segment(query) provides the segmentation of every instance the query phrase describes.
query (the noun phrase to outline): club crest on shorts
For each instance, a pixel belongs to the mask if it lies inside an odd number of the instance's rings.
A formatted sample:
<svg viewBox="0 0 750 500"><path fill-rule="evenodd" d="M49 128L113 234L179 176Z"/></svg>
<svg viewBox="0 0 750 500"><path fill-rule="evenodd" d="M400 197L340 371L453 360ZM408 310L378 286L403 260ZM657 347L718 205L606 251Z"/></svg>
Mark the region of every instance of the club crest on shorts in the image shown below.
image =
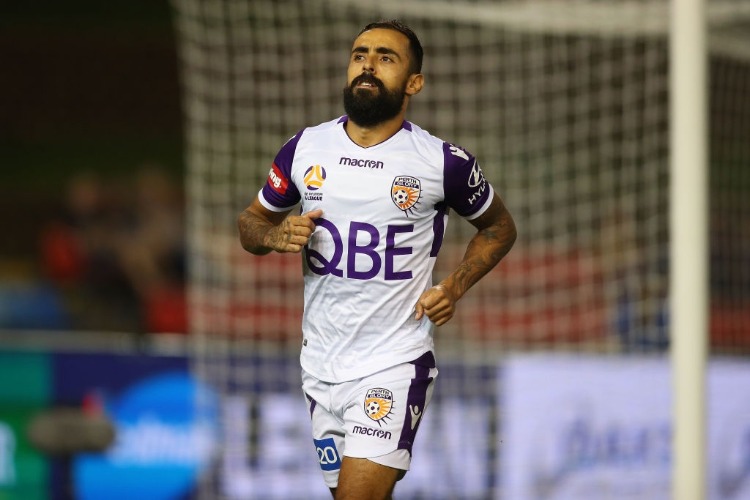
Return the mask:
<svg viewBox="0 0 750 500"><path fill-rule="evenodd" d="M366 415L372 420L378 422L388 417L391 412L393 405L393 396L390 390L382 388L374 388L367 391L364 401L364 410Z"/></svg>
<svg viewBox="0 0 750 500"><path fill-rule="evenodd" d="M421 195L421 183L419 179L411 176L398 176L394 178L391 189L391 196L392 200L397 207L408 214L411 209L418 203Z"/></svg>

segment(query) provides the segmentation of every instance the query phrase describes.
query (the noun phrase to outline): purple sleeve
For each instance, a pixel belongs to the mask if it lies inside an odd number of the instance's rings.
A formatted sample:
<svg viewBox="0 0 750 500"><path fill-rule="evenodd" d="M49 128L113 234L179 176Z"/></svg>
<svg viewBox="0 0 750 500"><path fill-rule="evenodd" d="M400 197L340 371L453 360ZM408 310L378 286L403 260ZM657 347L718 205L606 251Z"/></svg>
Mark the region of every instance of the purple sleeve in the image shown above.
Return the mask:
<svg viewBox="0 0 750 500"><path fill-rule="evenodd" d="M444 164L444 190L446 203L460 215L470 219L487 204L492 192L475 157L463 148L444 142L443 146Z"/></svg>
<svg viewBox="0 0 750 500"><path fill-rule="evenodd" d="M294 156L298 142L303 132L301 131L284 144L275 158L268 175L267 181L261 191L262 197L265 201L273 207L280 209L284 209L292 207L300 201L301 197L297 188L291 180L291 173Z"/></svg>

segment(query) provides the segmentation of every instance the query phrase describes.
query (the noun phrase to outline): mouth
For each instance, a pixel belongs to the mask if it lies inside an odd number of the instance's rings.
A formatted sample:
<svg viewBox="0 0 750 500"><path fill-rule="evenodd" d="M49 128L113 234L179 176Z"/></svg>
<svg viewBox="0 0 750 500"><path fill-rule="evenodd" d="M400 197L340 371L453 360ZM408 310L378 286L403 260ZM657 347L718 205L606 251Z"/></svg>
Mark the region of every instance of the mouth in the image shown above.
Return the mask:
<svg viewBox="0 0 750 500"><path fill-rule="evenodd" d="M367 76L360 76L353 81L352 87L358 89L375 89L380 88L380 82L373 77Z"/></svg>

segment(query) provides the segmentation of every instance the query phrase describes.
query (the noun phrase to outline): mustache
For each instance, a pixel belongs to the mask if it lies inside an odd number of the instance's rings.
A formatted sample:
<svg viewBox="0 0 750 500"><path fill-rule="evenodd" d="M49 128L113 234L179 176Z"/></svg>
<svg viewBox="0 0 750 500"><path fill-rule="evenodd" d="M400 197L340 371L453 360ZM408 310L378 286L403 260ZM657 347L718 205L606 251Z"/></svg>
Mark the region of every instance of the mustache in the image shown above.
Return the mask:
<svg viewBox="0 0 750 500"><path fill-rule="evenodd" d="M368 73L364 73L354 78L350 86L352 89L361 83L369 83L376 86L381 89L384 88L384 84L380 80Z"/></svg>

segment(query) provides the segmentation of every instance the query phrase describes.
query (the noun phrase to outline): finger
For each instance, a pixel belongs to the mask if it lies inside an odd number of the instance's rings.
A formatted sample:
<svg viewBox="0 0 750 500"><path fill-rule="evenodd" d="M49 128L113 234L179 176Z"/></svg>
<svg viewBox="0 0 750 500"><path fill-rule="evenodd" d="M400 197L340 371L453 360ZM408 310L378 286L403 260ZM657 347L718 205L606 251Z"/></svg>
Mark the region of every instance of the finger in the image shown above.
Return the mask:
<svg viewBox="0 0 750 500"><path fill-rule="evenodd" d="M316 219L322 216L323 214L323 210L321 209L316 209L311 211L304 214L302 216L312 220Z"/></svg>
<svg viewBox="0 0 750 500"><path fill-rule="evenodd" d="M289 253L300 253L304 245L300 245L292 243L290 243L286 246L285 251Z"/></svg>
<svg viewBox="0 0 750 500"><path fill-rule="evenodd" d="M288 234L283 241L279 241L273 248L278 252L299 252L303 246L307 244L308 238Z"/></svg>
<svg viewBox="0 0 750 500"><path fill-rule="evenodd" d="M450 307L445 309L441 309L433 312L432 314L428 314L428 316L433 323L437 326L444 324L453 317L453 311Z"/></svg>
<svg viewBox="0 0 750 500"><path fill-rule="evenodd" d="M435 307L439 302L445 298L440 289L433 287L424 292L420 298L419 303L427 310Z"/></svg>
<svg viewBox="0 0 750 500"><path fill-rule="evenodd" d="M313 233L314 229L305 225L292 225L289 229L290 234L294 236L301 236L307 238Z"/></svg>
<svg viewBox="0 0 750 500"><path fill-rule="evenodd" d="M447 323L452 317L452 315L448 315L450 316L446 316L436 321L434 321L435 326L441 326Z"/></svg>
<svg viewBox="0 0 750 500"><path fill-rule="evenodd" d="M310 238L303 236L295 235L290 238L287 242L286 246L287 246L288 251L296 252L300 252L308 243Z"/></svg>
<svg viewBox="0 0 750 500"><path fill-rule="evenodd" d="M419 300L415 306L416 315L415 313L415 320L419 321L420 320L421 320L424 314L424 308L420 303Z"/></svg>
<svg viewBox="0 0 750 500"><path fill-rule="evenodd" d="M425 313L430 319L434 321L446 312L445 311L449 309L449 305L441 303L429 308L425 308Z"/></svg>
<svg viewBox="0 0 750 500"><path fill-rule="evenodd" d="M309 240L309 236L299 235L292 235L289 239L288 244L301 245L303 246L307 244Z"/></svg>
<svg viewBox="0 0 750 500"><path fill-rule="evenodd" d="M449 298L445 296L441 296L439 300L431 307L425 307L425 312L430 318L434 320L440 317L445 314L452 315L455 311L455 305Z"/></svg>
<svg viewBox="0 0 750 500"><path fill-rule="evenodd" d="M315 230L315 222L311 219L304 216L293 216L288 219L289 223L288 227L290 232L297 235L297 228L303 228L311 233Z"/></svg>
<svg viewBox="0 0 750 500"><path fill-rule="evenodd" d="M320 217L319 215L312 218L307 216L307 213L299 218L301 225L309 229L312 233L316 228L315 218L316 220ZM322 210L318 210L321 214L322 214Z"/></svg>

